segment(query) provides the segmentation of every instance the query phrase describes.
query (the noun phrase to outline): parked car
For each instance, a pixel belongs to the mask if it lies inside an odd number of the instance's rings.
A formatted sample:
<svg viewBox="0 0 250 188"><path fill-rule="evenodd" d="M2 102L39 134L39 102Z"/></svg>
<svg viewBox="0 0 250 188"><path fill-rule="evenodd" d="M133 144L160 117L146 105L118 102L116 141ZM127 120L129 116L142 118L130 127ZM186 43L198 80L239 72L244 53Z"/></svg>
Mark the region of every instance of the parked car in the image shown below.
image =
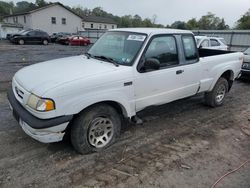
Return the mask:
<svg viewBox="0 0 250 188"><path fill-rule="evenodd" d="M71 34L66 34L62 36L57 38L56 40L56 44L57 43L64 45L69 45L69 39L71 36Z"/></svg>
<svg viewBox="0 0 250 188"><path fill-rule="evenodd" d="M7 39L10 40L11 40L11 38L19 35L27 31L30 31L32 29L25 29L27 30L22 30L16 33L8 34L6 36Z"/></svg>
<svg viewBox="0 0 250 188"><path fill-rule="evenodd" d="M72 143L75 149L83 154L102 150L113 144L119 135L123 120L137 120L137 113L147 107L159 105L205 92L205 103L212 107L221 106L235 79L239 75L243 61L243 53L217 50L197 49L193 33L189 31L167 29L137 28L111 30L105 33L90 49L85 55L59 59L33 65L20 70L15 75L12 81L12 88L8 93L8 98L15 117L24 131L33 138L44 143L60 142L63 138L65 133L69 131Z"/></svg>
<svg viewBox="0 0 250 188"><path fill-rule="evenodd" d="M81 36L77 35L79 36L73 36L68 38L69 42L69 45L84 46L86 46L90 44L91 42L89 41L91 40L85 37Z"/></svg>
<svg viewBox="0 0 250 188"><path fill-rule="evenodd" d="M70 36L71 34L72 33L60 32L58 33L52 33L54 34L50 36L50 39L52 43L58 42L57 41L58 39L63 37L66 36Z"/></svg>
<svg viewBox="0 0 250 188"><path fill-rule="evenodd" d="M48 45L50 40L49 36L46 32L39 30L29 30L19 34L17 34L11 38L11 42L15 43L16 44L22 45L30 43L31 44L41 44Z"/></svg>
<svg viewBox="0 0 250 188"><path fill-rule="evenodd" d="M229 50L229 47L227 45L226 40L225 42L224 38L216 37L198 36L195 36L195 37L197 44L197 48L213 49L222 50Z"/></svg>
<svg viewBox="0 0 250 188"><path fill-rule="evenodd" d="M244 62L242 66L241 77L244 78L250 78L250 47L248 48L244 51Z"/></svg>

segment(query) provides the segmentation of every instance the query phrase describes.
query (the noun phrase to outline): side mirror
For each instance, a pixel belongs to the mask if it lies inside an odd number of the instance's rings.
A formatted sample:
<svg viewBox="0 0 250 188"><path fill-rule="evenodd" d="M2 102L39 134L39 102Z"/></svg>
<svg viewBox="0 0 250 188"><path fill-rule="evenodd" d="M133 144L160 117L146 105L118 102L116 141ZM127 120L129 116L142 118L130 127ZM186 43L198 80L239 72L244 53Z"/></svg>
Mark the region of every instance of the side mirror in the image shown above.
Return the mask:
<svg viewBox="0 0 250 188"><path fill-rule="evenodd" d="M153 58L149 58L145 60L147 61L144 62L144 66L143 66L145 70L159 70L160 68L160 61L157 59Z"/></svg>
<svg viewBox="0 0 250 188"><path fill-rule="evenodd" d="M30 34L26 34L26 36L30 36Z"/></svg>

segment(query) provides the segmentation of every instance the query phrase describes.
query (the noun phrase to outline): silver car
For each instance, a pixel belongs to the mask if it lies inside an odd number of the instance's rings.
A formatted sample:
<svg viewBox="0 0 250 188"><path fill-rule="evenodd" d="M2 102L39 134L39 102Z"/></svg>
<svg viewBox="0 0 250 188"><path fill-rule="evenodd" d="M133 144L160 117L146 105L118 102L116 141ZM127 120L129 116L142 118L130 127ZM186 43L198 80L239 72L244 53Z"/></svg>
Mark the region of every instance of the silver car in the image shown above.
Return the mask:
<svg viewBox="0 0 250 188"><path fill-rule="evenodd" d="M244 51L244 62L242 66L242 77L250 77L250 47L248 48Z"/></svg>

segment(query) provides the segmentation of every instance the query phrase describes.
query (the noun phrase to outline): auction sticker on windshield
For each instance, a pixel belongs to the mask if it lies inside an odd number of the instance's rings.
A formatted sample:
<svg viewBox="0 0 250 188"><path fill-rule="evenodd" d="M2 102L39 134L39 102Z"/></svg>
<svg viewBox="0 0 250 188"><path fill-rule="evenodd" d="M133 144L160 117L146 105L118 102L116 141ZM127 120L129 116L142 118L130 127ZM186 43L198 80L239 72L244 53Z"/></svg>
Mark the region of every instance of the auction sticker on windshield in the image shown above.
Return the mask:
<svg viewBox="0 0 250 188"><path fill-rule="evenodd" d="M127 39L128 40L140 41L144 41L146 37L147 36L141 35L129 35Z"/></svg>

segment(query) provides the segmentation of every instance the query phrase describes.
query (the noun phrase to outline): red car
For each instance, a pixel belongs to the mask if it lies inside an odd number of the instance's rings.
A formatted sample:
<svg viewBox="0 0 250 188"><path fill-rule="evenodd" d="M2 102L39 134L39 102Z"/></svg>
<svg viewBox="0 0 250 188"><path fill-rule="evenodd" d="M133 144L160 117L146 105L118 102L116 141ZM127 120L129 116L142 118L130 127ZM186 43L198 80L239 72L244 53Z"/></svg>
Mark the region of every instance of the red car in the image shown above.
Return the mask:
<svg viewBox="0 0 250 188"><path fill-rule="evenodd" d="M71 36L73 37L69 37L68 40L69 45L86 46L90 44L90 40L89 39L82 36Z"/></svg>

